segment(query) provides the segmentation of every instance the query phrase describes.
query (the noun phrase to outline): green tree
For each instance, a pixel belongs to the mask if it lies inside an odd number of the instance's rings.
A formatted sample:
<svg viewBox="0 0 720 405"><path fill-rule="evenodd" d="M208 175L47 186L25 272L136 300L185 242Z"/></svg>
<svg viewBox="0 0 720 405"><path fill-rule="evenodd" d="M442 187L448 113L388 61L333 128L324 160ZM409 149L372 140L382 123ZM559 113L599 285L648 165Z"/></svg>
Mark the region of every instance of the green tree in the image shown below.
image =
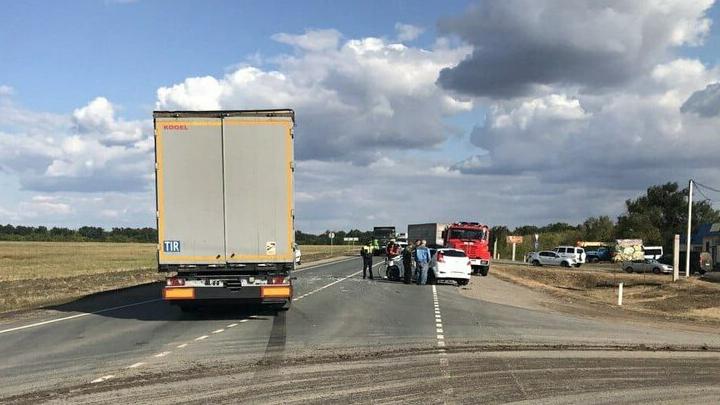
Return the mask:
<svg viewBox="0 0 720 405"><path fill-rule="evenodd" d="M665 246L671 246L674 234L683 234L687 221L687 188L681 190L677 183L666 183L666 184L649 187L646 194L635 199L626 201L626 213L618 217L617 236L624 238L642 238L645 244L661 244ZM710 203L706 201L693 202L693 211L692 224L693 228L702 223L720 221L720 211L713 209Z"/></svg>
<svg viewBox="0 0 720 405"><path fill-rule="evenodd" d="M609 216L601 216L599 217L590 217L582 224L583 238L587 241L595 241L608 242L615 239L615 225Z"/></svg>

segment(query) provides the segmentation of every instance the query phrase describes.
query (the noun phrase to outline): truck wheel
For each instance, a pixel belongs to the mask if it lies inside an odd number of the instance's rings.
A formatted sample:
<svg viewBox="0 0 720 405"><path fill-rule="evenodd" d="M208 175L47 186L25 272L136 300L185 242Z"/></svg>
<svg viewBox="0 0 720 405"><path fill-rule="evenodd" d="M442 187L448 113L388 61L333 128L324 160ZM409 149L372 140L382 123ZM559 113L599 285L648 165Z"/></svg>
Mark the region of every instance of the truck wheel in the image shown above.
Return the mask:
<svg viewBox="0 0 720 405"><path fill-rule="evenodd" d="M480 274L485 277L486 276L488 275L489 270L489 266L487 267L482 267L480 270Z"/></svg>
<svg viewBox="0 0 720 405"><path fill-rule="evenodd" d="M459 286L464 286L468 285L469 281L470 280L463 279L460 279L456 280Z"/></svg>

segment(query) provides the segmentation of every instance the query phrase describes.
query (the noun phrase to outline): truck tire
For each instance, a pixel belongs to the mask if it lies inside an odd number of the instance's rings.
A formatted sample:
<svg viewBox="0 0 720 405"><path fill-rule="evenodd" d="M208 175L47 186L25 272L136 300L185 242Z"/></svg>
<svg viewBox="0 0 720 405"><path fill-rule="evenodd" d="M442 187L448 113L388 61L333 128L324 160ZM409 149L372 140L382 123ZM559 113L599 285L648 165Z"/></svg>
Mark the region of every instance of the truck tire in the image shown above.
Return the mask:
<svg viewBox="0 0 720 405"><path fill-rule="evenodd" d="M469 281L470 280L464 279L458 279L456 281L459 287L460 286L464 286L468 285Z"/></svg>
<svg viewBox="0 0 720 405"><path fill-rule="evenodd" d="M487 267L481 267L480 272L480 274L484 277L488 275L489 270L489 266L485 266Z"/></svg>

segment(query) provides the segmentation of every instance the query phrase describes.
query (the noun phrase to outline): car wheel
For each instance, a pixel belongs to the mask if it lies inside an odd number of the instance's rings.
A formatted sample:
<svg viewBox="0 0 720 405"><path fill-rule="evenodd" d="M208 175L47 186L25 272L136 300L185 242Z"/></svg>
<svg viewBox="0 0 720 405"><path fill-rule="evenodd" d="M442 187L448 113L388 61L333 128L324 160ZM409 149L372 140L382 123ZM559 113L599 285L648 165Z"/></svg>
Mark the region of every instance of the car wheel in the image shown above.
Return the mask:
<svg viewBox="0 0 720 405"><path fill-rule="evenodd" d="M657 268L653 268L652 272L655 274L661 274L661 270L660 269L656 267Z"/></svg>
<svg viewBox="0 0 720 405"><path fill-rule="evenodd" d="M541 263L537 260L533 260L532 262L533 266L541 266Z"/></svg>
<svg viewBox="0 0 720 405"><path fill-rule="evenodd" d="M570 267L570 265L567 261L563 261L562 263L561 261L561 266L564 267Z"/></svg>
<svg viewBox="0 0 720 405"><path fill-rule="evenodd" d="M579 268L580 268L582 264L580 263L576 263L574 266L574 267Z"/></svg>
<svg viewBox="0 0 720 405"><path fill-rule="evenodd" d="M468 285L469 281L470 280L463 279L459 279L457 280L456 280L458 285L460 286L464 286Z"/></svg>
<svg viewBox="0 0 720 405"><path fill-rule="evenodd" d="M625 270L625 272L629 273L633 273L634 269L631 267L627 267L623 270Z"/></svg>
<svg viewBox="0 0 720 405"><path fill-rule="evenodd" d="M589 260L593 263L597 263L599 262L599 258L595 257L594 257Z"/></svg>

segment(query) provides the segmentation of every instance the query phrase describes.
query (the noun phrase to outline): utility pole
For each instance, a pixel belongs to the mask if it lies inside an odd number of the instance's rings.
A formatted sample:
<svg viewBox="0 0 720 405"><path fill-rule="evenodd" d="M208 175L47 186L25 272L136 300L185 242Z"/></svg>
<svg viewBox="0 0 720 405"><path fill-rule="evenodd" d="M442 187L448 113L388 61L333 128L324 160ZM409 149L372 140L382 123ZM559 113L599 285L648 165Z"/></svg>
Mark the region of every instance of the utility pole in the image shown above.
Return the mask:
<svg viewBox="0 0 720 405"><path fill-rule="evenodd" d="M680 266L679 255L680 237L679 233L674 235L673 252L673 282L678 281L679 277L679 264Z"/></svg>
<svg viewBox="0 0 720 405"><path fill-rule="evenodd" d="M689 181L688 196L688 220L687 224L686 247L685 270L685 277L690 277L690 266L691 244L691 231L692 209L693 187L693 181L691 178Z"/></svg>

